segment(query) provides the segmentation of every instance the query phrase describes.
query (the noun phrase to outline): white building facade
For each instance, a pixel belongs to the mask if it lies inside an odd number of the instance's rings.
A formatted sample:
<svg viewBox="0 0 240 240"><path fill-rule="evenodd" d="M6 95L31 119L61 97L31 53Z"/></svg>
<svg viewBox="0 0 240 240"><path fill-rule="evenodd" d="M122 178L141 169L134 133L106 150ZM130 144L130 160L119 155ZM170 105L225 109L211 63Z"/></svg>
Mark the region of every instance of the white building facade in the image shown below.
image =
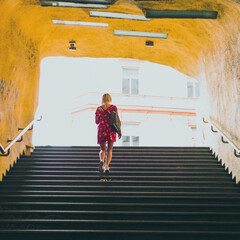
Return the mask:
<svg viewBox="0 0 240 240"><path fill-rule="evenodd" d="M200 94L199 85L195 80L175 71L168 67L144 61L121 59L94 59L96 60L92 66L92 73L83 81L88 83L81 87L81 94L74 99L70 116L72 145L96 145L97 126L94 119L96 109L101 103L101 98L104 93L110 93L113 100L112 104L117 105L122 124L122 139L117 141L115 145L132 146L194 146L198 145L197 136L197 126L196 115L198 102L198 98Z"/></svg>

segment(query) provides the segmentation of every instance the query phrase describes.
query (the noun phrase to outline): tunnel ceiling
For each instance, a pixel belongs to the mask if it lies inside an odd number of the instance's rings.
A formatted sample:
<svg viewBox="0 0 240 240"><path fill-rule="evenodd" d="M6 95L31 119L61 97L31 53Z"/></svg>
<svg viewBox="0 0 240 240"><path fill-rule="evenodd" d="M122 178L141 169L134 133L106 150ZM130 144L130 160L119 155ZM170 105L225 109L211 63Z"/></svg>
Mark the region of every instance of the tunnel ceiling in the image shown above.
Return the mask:
<svg viewBox="0 0 240 240"><path fill-rule="evenodd" d="M220 0L161 0L157 1L123 0L112 2L112 0L94 0L90 1L86 0L79 1L75 0L50 1L26 0L10 0L6 2L11 5L11 9L15 23L27 37L32 38L38 45L40 59L49 56L90 57L111 57L131 58L145 60L170 66L182 72L191 76L198 76L200 67L199 67L204 55L215 49L224 42L228 32L228 28L232 22L236 14L239 14L239 6L238 1ZM155 10L164 11L168 10L172 14L181 14L175 17L163 16L163 18L156 18L152 14L149 21L110 18L102 17L90 17L90 11L95 11L117 13L131 14L145 16L154 13L160 14ZM114 30L120 30L146 32L167 33L167 39L159 39L148 37L114 36ZM108 24L108 27L98 27L73 25L53 24L52 20L103 23ZM68 4L91 3L104 5L107 9L78 8L65 6L55 6L68 3ZM185 14L209 14L216 14L216 19L207 19L199 17L193 18ZM76 51L69 51L69 41L76 41ZM146 47L146 41L153 41L154 47Z"/></svg>

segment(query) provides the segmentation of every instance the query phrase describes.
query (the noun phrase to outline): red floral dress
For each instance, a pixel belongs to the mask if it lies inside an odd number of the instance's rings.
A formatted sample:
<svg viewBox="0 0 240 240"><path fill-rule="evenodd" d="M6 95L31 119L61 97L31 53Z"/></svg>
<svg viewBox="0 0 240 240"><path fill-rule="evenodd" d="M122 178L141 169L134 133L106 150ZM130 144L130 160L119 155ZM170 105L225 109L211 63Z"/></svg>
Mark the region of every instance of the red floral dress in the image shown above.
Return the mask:
<svg viewBox="0 0 240 240"><path fill-rule="evenodd" d="M113 105L111 105L105 110L109 113L107 113L100 107L98 107L95 113L95 120L96 124L98 124L97 143L100 144L101 142L105 142L110 140L114 142L116 142L116 132L113 131L110 126L110 120L109 116L112 110L115 109L117 112L118 115L117 107Z"/></svg>

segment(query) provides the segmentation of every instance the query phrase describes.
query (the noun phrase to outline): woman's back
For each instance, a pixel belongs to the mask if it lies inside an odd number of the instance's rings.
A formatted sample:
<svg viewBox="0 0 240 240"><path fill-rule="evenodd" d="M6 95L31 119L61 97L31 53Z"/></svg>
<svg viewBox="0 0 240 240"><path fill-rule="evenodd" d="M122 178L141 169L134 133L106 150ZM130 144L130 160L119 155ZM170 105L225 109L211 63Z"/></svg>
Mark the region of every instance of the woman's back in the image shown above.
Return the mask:
<svg viewBox="0 0 240 240"><path fill-rule="evenodd" d="M95 120L97 125L98 123L98 143L103 142L109 141L110 140L114 142L116 142L116 132L113 131L110 126L110 117L109 119L110 114L113 109L117 109L116 106L112 105L110 105L107 107L103 105L99 107L98 107L96 112L95 115Z"/></svg>

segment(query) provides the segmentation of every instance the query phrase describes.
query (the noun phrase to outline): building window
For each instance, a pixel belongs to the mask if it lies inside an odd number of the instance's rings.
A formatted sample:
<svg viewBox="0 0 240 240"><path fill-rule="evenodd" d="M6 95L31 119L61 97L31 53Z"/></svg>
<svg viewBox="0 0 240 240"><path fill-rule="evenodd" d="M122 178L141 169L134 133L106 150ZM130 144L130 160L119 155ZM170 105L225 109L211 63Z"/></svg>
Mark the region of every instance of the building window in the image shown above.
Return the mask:
<svg viewBox="0 0 240 240"><path fill-rule="evenodd" d="M130 146L130 136L122 136L122 145L125 146Z"/></svg>
<svg viewBox="0 0 240 240"><path fill-rule="evenodd" d="M187 82L187 97L190 98L199 98L200 96L200 84L197 82L193 83L195 82Z"/></svg>
<svg viewBox="0 0 240 240"><path fill-rule="evenodd" d="M132 146L139 146L139 136L133 136L131 137L132 141Z"/></svg>
<svg viewBox="0 0 240 240"><path fill-rule="evenodd" d="M139 78L138 76L139 72L138 68L123 68L122 88L122 93L127 94L139 94Z"/></svg>
<svg viewBox="0 0 240 240"><path fill-rule="evenodd" d="M195 83L195 97L198 98L200 97L200 83Z"/></svg>
<svg viewBox="0 0 240 240"><path fill-rule="evenodd" d="M193 86L193 82L187 82L187 94L188 98L193 98L193 93L194 91Z"/></svg>
<svg viewBox="0 0 240 240"><path fill-rule="evenodd" d="M122 146L139 146L139 136L122 136Z"/></svg>

